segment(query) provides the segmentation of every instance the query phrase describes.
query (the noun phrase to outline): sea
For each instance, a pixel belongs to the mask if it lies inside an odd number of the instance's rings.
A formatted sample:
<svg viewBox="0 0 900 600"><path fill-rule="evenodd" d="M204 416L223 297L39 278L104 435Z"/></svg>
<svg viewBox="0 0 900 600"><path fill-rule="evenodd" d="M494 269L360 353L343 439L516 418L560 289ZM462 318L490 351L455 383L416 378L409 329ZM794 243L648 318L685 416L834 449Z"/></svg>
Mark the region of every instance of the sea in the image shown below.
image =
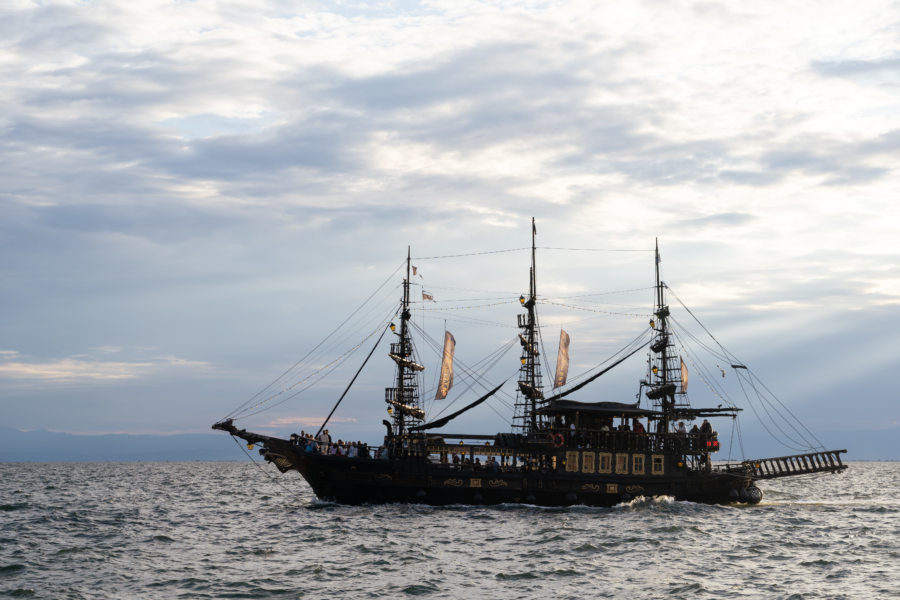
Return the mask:
<svg viewBox="0 0 900 600"><path fill-rule="evenodd" d="M379 598L518 599L656 598L713 599L756 598L815 599L900 598L900 462L855 462L841 475L824 474L760 482L765 497L759 506L704 505L665 498L641 498L610 508L572 507L551 509L525 505L432 507L421 505L346 506L319 502L297 473L279 474L273 467L250 462L123 463L0 463L0 597L64 599L182 598L315 599Z"/></svg>

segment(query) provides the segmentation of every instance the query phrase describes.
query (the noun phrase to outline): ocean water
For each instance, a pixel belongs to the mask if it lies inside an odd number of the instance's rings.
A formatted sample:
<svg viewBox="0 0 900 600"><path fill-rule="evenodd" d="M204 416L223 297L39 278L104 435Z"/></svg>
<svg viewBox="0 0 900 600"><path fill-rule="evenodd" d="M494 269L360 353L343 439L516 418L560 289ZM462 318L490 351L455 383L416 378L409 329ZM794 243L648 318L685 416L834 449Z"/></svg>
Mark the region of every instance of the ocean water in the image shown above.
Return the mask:
<svg viewBox="0 0 900 600"><path fill-rule="evenodd" d="M271 465L228 463L0 463L0 597L71 599L94 598L704 598L899 598L900 590L900 463L853 463L843 475L819 475L760 482L766 497L759 506L708 506L663 498L641 499L611 508L578 507L551 509L523 506L431 508L422 504L350 507L317 502L297 474L279 475Z"/></svg>

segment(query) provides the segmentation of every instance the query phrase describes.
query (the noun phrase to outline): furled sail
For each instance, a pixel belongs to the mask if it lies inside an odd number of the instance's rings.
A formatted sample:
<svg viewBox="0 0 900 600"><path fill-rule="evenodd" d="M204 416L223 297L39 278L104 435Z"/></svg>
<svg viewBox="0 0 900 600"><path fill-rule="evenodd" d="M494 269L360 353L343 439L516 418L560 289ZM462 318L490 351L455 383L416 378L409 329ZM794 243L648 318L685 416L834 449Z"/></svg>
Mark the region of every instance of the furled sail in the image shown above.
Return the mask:
<svg viewBox="0 0 900 600"><path fill-rule="evenodd" d="M682 357L681 360L680 366L681 374L681 392L686 394L688 386L688 370L684 361Z"/></svg>
<svg viewBox="0 0 900 600"><path fill-rule="evenodd" d="M539 356L539 353L535 347L531 344L530 344L523 334L519 334L520 343L525 350L531 354L535 356Z"/></svg>
<svg viewBox="0 0 900 600"><path fill-rule="evenodd" d="M449 331L445 331L445 336L442 363L439 382L435 397L436 400L445 399L453 384L453 358L455 347L455 339Z"/></svg>
<svg viewBox="0 0 900 600"><path fill-rule="evenodd" d="M569 357L568 353L570 338L568 333L561 329L558 354L553 389L563 386L566 382L569 363Z"/></svg>
<svg viewBox="0 0 900 600"><path fill-rule="evenodd" d="M389 353L389 357L391 358L398 364L415 371L422 371L426 368L424 366L402 357L398 355L393 353Z"/></svg>
<svg viewBox="0 0 900 600"><path fill-rule="evenodd" d="M395 400L388 400L388 402L394 409L402 414L408 415L421 420L425 418L425 412L420 408L402 403Z"/></svg>

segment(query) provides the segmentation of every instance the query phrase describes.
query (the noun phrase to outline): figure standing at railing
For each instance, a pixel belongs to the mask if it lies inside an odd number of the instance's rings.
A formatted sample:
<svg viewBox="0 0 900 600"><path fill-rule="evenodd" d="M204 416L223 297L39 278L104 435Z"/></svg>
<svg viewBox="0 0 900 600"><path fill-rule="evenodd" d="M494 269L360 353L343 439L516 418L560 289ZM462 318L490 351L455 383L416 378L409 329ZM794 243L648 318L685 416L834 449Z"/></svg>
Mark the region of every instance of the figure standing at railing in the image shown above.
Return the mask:
<svg viewBox="0 0 900 600"><path fill-rule="evenodd" d="M699 448L699 440L700 430L697 424L694 423L689 433L690 447L692 451Z"/></svg>

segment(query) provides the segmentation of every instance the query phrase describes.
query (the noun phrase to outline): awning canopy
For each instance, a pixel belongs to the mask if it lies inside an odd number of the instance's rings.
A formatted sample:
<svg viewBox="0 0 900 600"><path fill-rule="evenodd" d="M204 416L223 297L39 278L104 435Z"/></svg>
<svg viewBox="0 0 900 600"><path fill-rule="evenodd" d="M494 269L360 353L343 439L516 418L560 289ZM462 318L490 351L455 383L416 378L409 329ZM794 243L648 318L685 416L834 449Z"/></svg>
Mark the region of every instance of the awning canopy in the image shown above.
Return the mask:
<svg viewBox="0 0 900 600"><path fill-rule="evenodd" d="M612 402L582 402L571 400L553 400L546 405L536 410L536 414L548 415L557 414L573 414L577 412L582 414L603 417L631 417L635 418L653 416L662 416L662 412L642 408L637 404L631 404Z"/></svg>

